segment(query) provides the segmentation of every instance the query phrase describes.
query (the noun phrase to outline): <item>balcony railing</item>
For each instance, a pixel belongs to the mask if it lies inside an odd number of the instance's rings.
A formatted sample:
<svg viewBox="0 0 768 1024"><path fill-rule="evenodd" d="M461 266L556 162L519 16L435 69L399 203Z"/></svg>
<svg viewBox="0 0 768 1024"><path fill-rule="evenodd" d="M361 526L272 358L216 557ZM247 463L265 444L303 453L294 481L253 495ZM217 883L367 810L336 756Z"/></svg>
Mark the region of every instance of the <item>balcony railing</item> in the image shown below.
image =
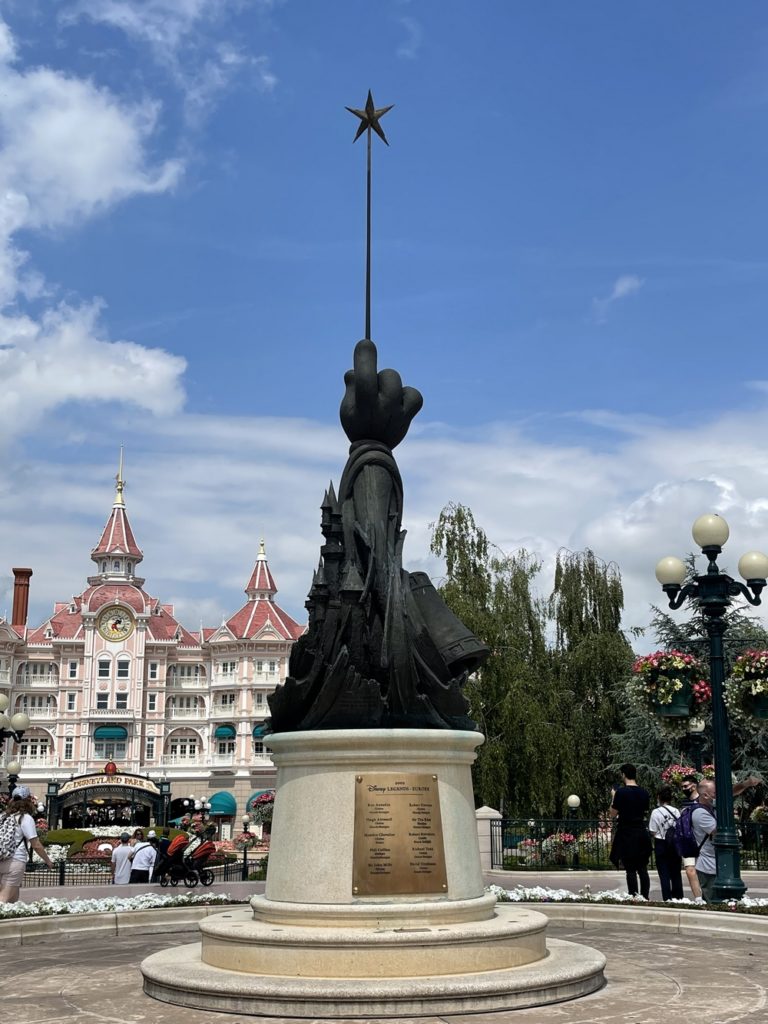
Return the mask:
<svg viewBox="0 0 768 1024"><path fill-rule="evenodd" d="M24 713L31 719L55 719L58 715L58 709L55 703L45 707L25 707L22 705L16 707L14 713Z"/></svg>
<svg viewBox="0 0 768 1024"><path fill-rule="evenodd" d="M198 690L207 689L208 685L208 681L207 677L178 677L170 675L166 679L166 688L172 689L191 690Z"/></svg>
<svg viewBox="0 0 768 1024"><path fill-rule="evenodd" d="M233 766L235 763L235 754L217 754L210 755L209 759L212 766Z"/></svg>
<svg viewBox="0 0 768 1024"><path fill-rule="evenodd" d="M163 754L160 760L163 766L192 767L197 767L201 766L202 760L202 755L196 754L192 756L185 756L174 754Z"/></svg>
<svg viewBox="0 0 768 1024"><path fill-rule="evenodd" d="M20 762L22 766L22 774L27 768L32 769L46 767L57 767L59 764L59 758L52 754L33 756L18 754L17 758Z"/></svg>
<svg viewBox="0 0 768 1024"><path fill-rule="evenodd" d="M206 713L204 708L166 708L165 717L169 719L202 719L206 717Z"/></svg>
<svg viewBox="0 0 768 1024"><path fill-rule="evenodd" d="M9 670L0 670L0 685L10 685L10 677L11 675Z"/></svg>
<svg viewBox="0 0 768 1024"><path fill-rule="evenodd" d="M58 673L50 673L43 675L23 672L17 674L15 685L24 687L43 688L58 688L59 684L59 677Z"/></svg>
<svg viewBox="0 0 768 1024"><path fill-rule="evenodd" d="M224 685L235 686L239 686L243 681L239 673L214 673L211 680L213 685L219 686Z"/></svg>
<svg viewBox="0 0 768 1024"><path fill-rule="evenodd" d="M217 720L241 717L242 713L237 705L213 705L210 712L210 717Z"/></svg>

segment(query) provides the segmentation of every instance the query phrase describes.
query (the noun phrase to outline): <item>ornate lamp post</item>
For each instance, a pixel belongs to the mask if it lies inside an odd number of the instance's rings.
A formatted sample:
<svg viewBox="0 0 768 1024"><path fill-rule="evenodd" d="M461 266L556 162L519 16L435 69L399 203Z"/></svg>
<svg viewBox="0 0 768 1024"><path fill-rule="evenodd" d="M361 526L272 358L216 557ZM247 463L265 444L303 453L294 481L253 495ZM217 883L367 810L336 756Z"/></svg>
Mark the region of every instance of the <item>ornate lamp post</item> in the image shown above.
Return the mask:
<svg viewBox="0 0 768 1024"><path fill-rule="evenodd" d="M735 826L732 792L730 743L727 711L723 699L724 671L723 637L727 625L725 614L733 598L743 597L752 605L759 605L768 574L768 557L759 552L749 552L741 557L738 564L739 572L746 581L746 585L721 572L716 560L730 534L726 520L716 514L705 514L696 519L692 529L693 538L709 561L706 573L685 584L687 568L679 558L665 557L656 566L656 577L669 599L670 608L678 610L688 598L696 600L704 616L709 643L710 671L712 691L713 739L718 826L714 841L717 868L713 892L717 900L741 899L747 889L740 876L739 840Z"/></svg>
<svg viewBox="0 0 768 1024"><path fill-rule="evenodd" d="M571 822L574 835L574 839L572 859L572 867L577 870L580 866L580 859L575 826L575 821L581 802L580 798L577 794L572 794L567 797L568 816Z"/></svg>
<svg viewBox="0 0 768 1024"><path fill-rule="evenodd" d="M183 805L190 816L194 813L200 813L203 824L206 821L207 815L213 805L204 798L198 798L191 794L188 798L183 801Z"/></svg>
<svg viewBox="0 0 768 1024"><path fill-rule="evenodd" d="M19 743L24 733L30 727L30 719L25 713L18 713L10 717L6 714L9 704L8 697L4 694L0 694L0 753L1 753L6 739L11 739ZM18 762L14 761L7 766L8 775L9 793L14 789L20 769Z"/></svg>

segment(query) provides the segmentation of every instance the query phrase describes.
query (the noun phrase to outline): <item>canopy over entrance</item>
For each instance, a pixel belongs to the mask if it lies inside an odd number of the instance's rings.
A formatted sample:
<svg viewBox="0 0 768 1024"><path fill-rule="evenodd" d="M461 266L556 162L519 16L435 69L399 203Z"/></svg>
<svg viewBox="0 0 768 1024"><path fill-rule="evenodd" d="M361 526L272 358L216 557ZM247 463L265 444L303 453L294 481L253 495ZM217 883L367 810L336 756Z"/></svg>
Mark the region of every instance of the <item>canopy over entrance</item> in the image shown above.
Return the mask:
<svg viewBox="0 0 768 1024"><path fill-rule="evenodd" d="M210 798L211 809L210 816L235 816L237 811L237 806L235 797L231 793L224 791L220 791L213 794Z"/></svg>

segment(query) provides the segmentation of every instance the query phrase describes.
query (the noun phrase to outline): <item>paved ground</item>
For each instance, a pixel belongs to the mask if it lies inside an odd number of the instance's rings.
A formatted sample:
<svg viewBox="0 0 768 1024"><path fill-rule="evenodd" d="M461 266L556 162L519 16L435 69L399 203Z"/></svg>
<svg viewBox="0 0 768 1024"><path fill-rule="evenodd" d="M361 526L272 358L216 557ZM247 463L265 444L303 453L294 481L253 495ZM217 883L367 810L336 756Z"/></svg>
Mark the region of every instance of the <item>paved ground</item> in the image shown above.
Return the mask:
<svg viewBox="0 0 768 1024"><path fill-rule="evenodd" d="M590 931L586 941L608 955L607 984L599 993L574 1001L536 1009L449 1017L451 1024L646 1024L671 1021L675 1024L768 1024L768 959L766 947L717 937L702 947L701 940L655 935L651 932L613 927ZM20 1024L202 1024L230 1024L254 1018L184 1009L151 1000L143 994L138 964L151 952L188 941L188 936L172 935L164 938L154 930L148 936L122 936L109 941L63 941L51 944L3 949L2 961L4 979L1 1020ZM551 936L585 942L584 932L550 925ZM419 1018L421 1024L435 1024L444 1018Z"/></svg>

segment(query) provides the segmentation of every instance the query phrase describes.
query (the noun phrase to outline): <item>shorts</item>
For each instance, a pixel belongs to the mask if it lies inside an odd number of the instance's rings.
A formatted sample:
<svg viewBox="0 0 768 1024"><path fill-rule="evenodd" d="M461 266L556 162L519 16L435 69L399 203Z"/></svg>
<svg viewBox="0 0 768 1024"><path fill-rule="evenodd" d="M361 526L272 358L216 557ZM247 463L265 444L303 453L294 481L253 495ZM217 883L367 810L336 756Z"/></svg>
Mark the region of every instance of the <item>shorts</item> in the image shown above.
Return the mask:
<svg viewBox="0 0 768 1024"><path fill-rule="evenodd" d="M0 888L4 887L8 885L20 888L23 883L26 865L26 859L22 860L15 858L7 858L0 861Z"/></svg>
<svg viewBox="0 0 768 1024"><path fill-rule="evenodd" d="M686 868L691 867L695 867L696 862L697 858L695 857L683 857L683 867Z"/></svg>

